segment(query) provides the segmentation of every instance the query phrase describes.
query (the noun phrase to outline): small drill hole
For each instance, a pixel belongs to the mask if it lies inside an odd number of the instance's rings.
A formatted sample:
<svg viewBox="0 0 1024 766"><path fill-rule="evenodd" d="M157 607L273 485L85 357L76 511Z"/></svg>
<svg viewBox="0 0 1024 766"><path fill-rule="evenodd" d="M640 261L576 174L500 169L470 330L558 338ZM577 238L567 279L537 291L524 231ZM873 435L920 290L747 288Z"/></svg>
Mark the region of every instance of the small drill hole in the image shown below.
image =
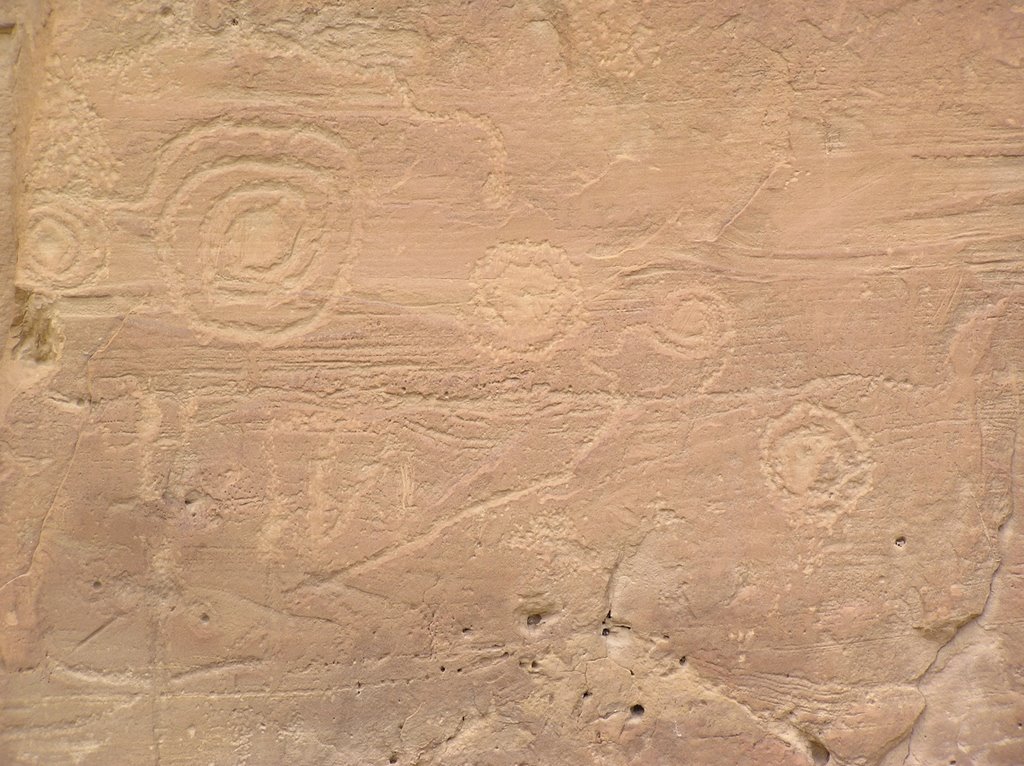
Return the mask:
<svg viewBox="0 0 1024 766"><path fill-rule="evenodd" d="M393 754L389 757L388 762L390 764L396 764L398 761L398 756Z"/></svg>
<svg viewBox="0 0 1024 766"><path fill-rule="evenodd" d="M609 636L611 632L609 628L603 628L601 632L602 636Z"/></svg>
<svg viewBox="0 0 1024 766"><path fill-rule="evenodd" d="M827 748L817 741L812 741L810 744L810 753L814 766L824 766L830 762L831 755Z"/></svg>
<svg viewBox="0 0 1024 766"><path fill-rule="evenodd" d="M230 22L233 26L237 26L239 22L237 18L232 18Z"/></svg>
<svg viewBox="0 0 1024 766"><path fill-rule="evenodd" d="M905 547L907 542L906 537L900 536L895 539L894 544L896 547L901 548Z"/></svg>
<svg viewBox="0 0 1024 766"><path fill-rule="evenodd" d="M635 718L639 718L643 716L645 712L645 708L640 704L638 703L631 706L630 711L631 716Z"/></svg>
<svg viewBox="0 0 1024 766"><path fill-rule="evenodd" d="M682 656L679 660L679 664L680 666L684 666L685 665L687 661L687 657L686 656Z"/></svg>
<svg viewBox="0 0 1024 766"><path fill-rule="evenodd" d="M535 613L531 614L527 617L527 625L532 627L540 624L542 620L542 615Z"/></svg>
<svg viewBox="0 0 1024 766"><path fill-rule="evenodd" d="M440 672L444 673L445 671L446 673L446 666L440 666Z"/></svg>
<svg viewBox="0 0 1024 766"><path fill-rule="evenodd" d="M99 580L94 580L92 583L92 588L95 590L99 590L102 586L102 582Z"/></svg>
<svg viewBox="0 0 1024 766"><path fill-rule="evenodd" d="M199 619L201 623L205 624L209 623L210 619L210 617L207 612L206 614L205 612L201 614Z"/></svg>

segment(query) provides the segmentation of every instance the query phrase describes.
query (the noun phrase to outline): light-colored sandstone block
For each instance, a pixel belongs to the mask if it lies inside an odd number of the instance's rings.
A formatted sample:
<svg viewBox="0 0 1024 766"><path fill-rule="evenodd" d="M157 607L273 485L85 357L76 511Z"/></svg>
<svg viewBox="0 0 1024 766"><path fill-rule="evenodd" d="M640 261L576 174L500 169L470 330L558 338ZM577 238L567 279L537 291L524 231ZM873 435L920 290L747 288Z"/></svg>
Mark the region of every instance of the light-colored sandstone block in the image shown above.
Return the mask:
<svg viewBox="0 0 1024 766"><path fill-rule="evenodd" d="M8 0L0 10L0 162L11 193L0 198L0 320L10 329L0 372L0 764L731 764L891 766L1024 764L1024 543L1020 534L1024 320L1024 6L1005 1L677 2L671 0L371 1L211 0Z"/></svg>

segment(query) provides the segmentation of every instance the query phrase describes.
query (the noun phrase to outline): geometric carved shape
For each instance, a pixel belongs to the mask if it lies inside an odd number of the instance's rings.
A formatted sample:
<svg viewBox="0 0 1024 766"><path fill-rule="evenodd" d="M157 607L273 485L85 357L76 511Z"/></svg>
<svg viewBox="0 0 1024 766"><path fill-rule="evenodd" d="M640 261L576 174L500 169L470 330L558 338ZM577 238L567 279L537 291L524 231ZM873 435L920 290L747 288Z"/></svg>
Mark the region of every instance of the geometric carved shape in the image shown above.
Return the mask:
<svg viewBox="0 0 1024 766"><path fill-rule="evenodd" d="M351 161L349 151L330 134L302 126L280 127L228 124L209 126L180 136L163 154L153 190L156 199L167 200L160 217L160 251L179 298L196 324L213 334L230 340L280 341L308 331L337 299L352 252Z"/></svg>
<svg viewBox="0 0 1024 766"><path fill-rule="evenodd" d="M74 288L94 281L105 265L105 251L95 243L104 233L99 222L92 219L87 227L84 223L84 214L73 211L63 204L40 205L30 210L26 229L28 233L21 247L26 256L18 260L27 270L26 276L35 287L36 283L47 288Z"/></svg>
<svg viewBox="0 0 1024 766"><path fill-rule="evenodd" d="M831 410L801 402L767 428L762 441L762 469L771 485L788 499L797 501L803 508L838 511L850 509L858 499L870 490L873 463L869 456L867 441L847 419Z"/></svg>
<svg viewBox="0 0 1024 766"><path fill-rule="evenodd" d="M503 243L489 249L474 268L471 279L476 285L474 304L475 313L483 325L481 329L482 342L491 348L513 354L544 351L574 327L580 300L580 286L574 265L562 250L545 243L516 242Z"/></svg>

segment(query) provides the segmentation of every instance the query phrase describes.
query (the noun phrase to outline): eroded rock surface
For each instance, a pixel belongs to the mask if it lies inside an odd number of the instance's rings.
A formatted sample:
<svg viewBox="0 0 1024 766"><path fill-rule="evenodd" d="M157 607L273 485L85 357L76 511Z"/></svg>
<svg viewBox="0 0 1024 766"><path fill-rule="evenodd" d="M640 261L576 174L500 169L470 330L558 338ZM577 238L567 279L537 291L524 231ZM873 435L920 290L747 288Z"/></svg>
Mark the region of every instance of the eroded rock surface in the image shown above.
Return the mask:
<svg viewBox="0 0 1024 766"><path fill-rule="evenodd" d="M0 374L0 764L748 764L790 766L1012 766L1024 762L1024 560L1021 421L1024 336L1024 7L1008 2L687 2L624 0L293 2L282 0L11 0L0 6L1 110L13 129L0 135L0 155L13 193L0 199L0 313L8 333Z"/></svg>

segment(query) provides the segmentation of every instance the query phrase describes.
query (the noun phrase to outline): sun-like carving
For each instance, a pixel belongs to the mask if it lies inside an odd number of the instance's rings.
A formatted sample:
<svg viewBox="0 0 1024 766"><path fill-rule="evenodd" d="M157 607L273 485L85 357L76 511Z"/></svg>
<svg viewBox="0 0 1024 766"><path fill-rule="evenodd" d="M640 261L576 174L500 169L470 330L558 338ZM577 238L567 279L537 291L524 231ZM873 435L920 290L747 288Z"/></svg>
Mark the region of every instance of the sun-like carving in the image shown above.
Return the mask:
<svg viewBox="0 0 1024 766"><path fill-rule="evenodd" d="M476 287L473 305L483 343L496 350L515 353L540 352L549 348L575 327L580 303L580 284L575 267L563 250L545 243L515 242L501 244L489 249L473 270L472 280Z"/></svg>
<svg viewBox="0 0 1024 766"><path fill-rule="evenodd" d="M763 444L762 467L770 484L787 498L793 499L810 508L847 508L870 489L872 463L865 438L842 416L830 410L806 403L799 403L786 414L771 424L765 434Z"/></svg>

